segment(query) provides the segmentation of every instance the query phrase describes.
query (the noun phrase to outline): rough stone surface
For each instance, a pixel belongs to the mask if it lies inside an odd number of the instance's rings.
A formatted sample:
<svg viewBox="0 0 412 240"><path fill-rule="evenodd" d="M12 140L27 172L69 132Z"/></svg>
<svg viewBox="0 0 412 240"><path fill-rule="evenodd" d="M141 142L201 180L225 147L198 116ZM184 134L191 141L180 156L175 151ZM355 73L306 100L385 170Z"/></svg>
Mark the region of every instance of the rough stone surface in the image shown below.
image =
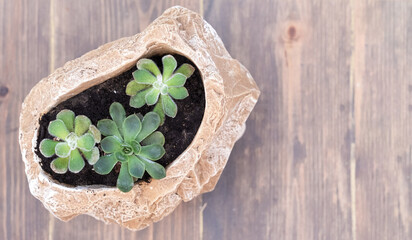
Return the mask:
<svg viewBox="0 0 412 240"><path fill-rule="evenodd" d="M47 209L59 219L67 221L81 214L87 214L107 223L113 222L134 230L141 229L171 213L182 201L189 201L200 194L213 190L226 164L234 144L243 133L245 122L258 99L260 92L248 71L237 61L231 58L214 29L196 13L181 7L174 7L167 10L141 33L106 44L66 64L38 83L31 91L23 103L20 121L20 146L31 193L42 202ZM40 160L34 152L36 144L40 117L59 103L89 88L123 72L133 66L140 58L163 53L178 53L192 60L197 66L203 78L206 95L206 106L203 120L196 136L189 146L167 169L166 178L136 185L129 193L122 193L117 188L97 185L72 187L53 180L39 165Z"/></svg>

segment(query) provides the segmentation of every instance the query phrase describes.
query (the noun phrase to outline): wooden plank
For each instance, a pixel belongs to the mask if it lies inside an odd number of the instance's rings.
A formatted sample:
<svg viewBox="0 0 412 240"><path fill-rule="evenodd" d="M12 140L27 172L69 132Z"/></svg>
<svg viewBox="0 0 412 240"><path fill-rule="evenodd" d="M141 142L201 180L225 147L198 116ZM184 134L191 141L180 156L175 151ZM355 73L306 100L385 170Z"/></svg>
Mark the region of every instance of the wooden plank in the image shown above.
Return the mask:
<svg viewBox="0 0 412 240"><path fill-rule="evenodd" d="M245 135L237 144L214 192L204 195L202 201L208 205L204 212L204 239L352 239L352 223L350 180L350 108L351 98L349 84L351 49L350 9L346 1L258 1L232 1L205 1L205 17L216 29L231 54L247 67L261 89L262 94L248 122Z"/></svg>
<svg viewBox="0 0 412 240"><path fill-rule="evenodd" d="M47 64L49 55L48 36L49 29L48 20L49 9L45 0L38 1L19 0L15 1L0 1L0 113L0 213L0 239L47 239L48 214L40 202L36 200L30 194L18 143L18 135L19 115L22 101L33 85L42 77L48 74L48 68Z"/></svg>
<svg viewBox="0 0 412 240"><path fill-rule="evenodd" d="M411 126L412 112L412 70L410 66L412 62L412 1L354 1L353 8L354 23L353 29L355 39L354 46L353 75L355 98L354 102L355 118L354 124L356 131L355 141L356 179L356 217L357 239L412 239L412 178L412 130Z"/></svg>
<svg viewBox="0 0 412 240"><path fill-rule="evenodd" d="M103 44L120 38L133 35L141 31L168 8L177 4L199 12L199 2L186 0L178 1L126 1L104 0L100 2L92 1L52 1L51 21L53 34L50 40L53 52L51 59L52 68L60 67L67 61L78 57L89 51L94 49ZM62 222L50 216L49 232L53 239L167 239L200 239L199 217L202 201L201 197L193 201L180 205L176 211L162 221L138 232L133 232L115 225L107 225L88 216L80 216L67 223Z"/></svg>

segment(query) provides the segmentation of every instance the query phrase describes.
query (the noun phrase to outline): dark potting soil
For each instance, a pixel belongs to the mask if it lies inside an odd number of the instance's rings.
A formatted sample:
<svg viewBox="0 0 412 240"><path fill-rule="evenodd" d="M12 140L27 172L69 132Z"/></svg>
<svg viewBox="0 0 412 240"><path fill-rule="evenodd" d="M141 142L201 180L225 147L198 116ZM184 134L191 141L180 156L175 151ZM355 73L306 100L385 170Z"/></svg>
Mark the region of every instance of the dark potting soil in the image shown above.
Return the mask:
<svg viewBox="0 0 412 240"><path fill-rule="evenodd" d="M89 165L86 160L86 165L82 171L76 174L69 172L62 174L57 174L52 171L50 167L50 162L56 157L47 158L42 155L39 150L39 143L45 138L54 138L48 133L47 129L49 122L56 119L57 113L64 109L69 109L75 112L76 115L84 115L90 118L95 127L98 121L106 118L110 119L109 110L110 105L116 101L122 104L126 111L127 116L134 113L140 113L144 115L153 110L153 106L150 107L146 105L139 109L136 109L129 106L129 101L130 97L125 94L126 85L133 80L132 72L136 70L136 66L129 70L100 84L96 85L61 103L41 117L37 145L35 151L37 155L41 158L41 166L44 171L48 173L57 181L74 186L85 185L101 184L109 186L115 186L120 168L119 162L115 167L108 175L100 175L92 170L93 166ZM199 71L193 63L188 59L179 55L173 55L176 59L179 66L184 63L189 63L196 68L195 72L187 81L185 85L189 93L188 97L182 100L175 100L178 107L178 112L175 118L166 117L164 125L160 126L158 130L164 134L165 138L165 146L166 153L163 158L156 162L165 167L175 160L189 145L192 141L197 132L203 118L205 106L205 93L202 79ZM161 56L149 57L156 62L162 72ZM151 179L146 172L142 180L147 181Z"/></svg>

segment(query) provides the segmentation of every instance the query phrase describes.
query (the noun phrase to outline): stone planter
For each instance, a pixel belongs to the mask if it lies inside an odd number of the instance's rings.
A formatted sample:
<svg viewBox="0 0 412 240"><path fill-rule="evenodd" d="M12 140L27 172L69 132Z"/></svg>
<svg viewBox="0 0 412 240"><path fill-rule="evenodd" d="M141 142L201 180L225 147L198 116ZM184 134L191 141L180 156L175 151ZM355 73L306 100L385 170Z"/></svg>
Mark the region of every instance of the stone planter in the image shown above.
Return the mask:
<svg viewBox="0 0 412 240"><path fill-rule="evenodd" d="M67 221L81 214L87 214L105 222L114 222L133 230L141 229L171 213L182 201L189 201L200 194L213 190L225 166L234 144L243 133L246 120L254 106L260 93L249 72L237 61L231 58L214 29L197 14L182 7L174 7L167 10L141 33L106 44L66 64L38 83L31 91L23 103L20 121L20 146L31 193L42 202L53 215L62 220ZM176 53L185 56L195 63L201 73L205 89L206 103L204 118L192 143L173 163L168 166L166 178L138 184L128 193L120 192L117 188L98 185L73 187L58 182L41 169L39 157L34 152L37 140L40 117L56 105L88 88L120 74L135 65L138 59L149 54L163 54L166 53Z"/></svg>

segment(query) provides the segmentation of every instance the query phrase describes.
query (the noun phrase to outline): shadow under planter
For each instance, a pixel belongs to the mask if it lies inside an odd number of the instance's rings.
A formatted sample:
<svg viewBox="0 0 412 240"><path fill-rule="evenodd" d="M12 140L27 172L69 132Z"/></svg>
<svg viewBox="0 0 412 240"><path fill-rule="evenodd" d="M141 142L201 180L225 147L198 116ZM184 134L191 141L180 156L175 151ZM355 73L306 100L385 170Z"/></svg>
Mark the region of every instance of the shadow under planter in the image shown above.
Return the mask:
<svg viewBox="0 0 412 240"><path fill-rule="evenodd" d="M244 132L245 122L257 101L260 92L249 72L237 61L231 58L214 29L196 13L181 7L174 7L167 10L141 33L106 44L66 64L38 83L31 91L24 101L20 118L20 146L31 193L43 203L45 207L59 219L66 221L80 214L87 214L106 222L114 222L133 230L141 229L171 213L183 201L188 201L202 193L213 190L226 164L234 144ZM52 120L58 108L90 91L115 79L131 70L139 59L150 56L161 56L169 53L182 56L191 61L197 68L204 87L204 102L200 99L196 106L204 105L204 115L202 110L196 114L196 119L184 129L180 129L176 135L193 134L167 162L166 177L160 180L142 181L135 185L130 192L124 193L104 182L71 183L50 174L46 167L47 162L36 153L40 138L45 135L41 122ZM75 114L84 114L80 110Z"/></svg>

